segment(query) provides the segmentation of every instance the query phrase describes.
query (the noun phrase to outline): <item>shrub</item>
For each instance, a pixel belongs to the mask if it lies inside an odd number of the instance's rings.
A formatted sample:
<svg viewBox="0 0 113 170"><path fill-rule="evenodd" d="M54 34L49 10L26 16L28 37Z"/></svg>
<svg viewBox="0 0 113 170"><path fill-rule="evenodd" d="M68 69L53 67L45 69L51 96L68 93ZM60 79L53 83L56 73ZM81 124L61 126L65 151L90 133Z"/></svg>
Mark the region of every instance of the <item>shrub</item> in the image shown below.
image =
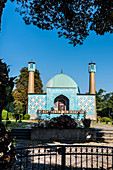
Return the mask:
<svg viewBox="0 0 113 170"><path fill-rule="evenodd" d="M83 124L85 128L89 128L91 123L91 120L89 119L84 118L86 119L82 120Z"/></svg>
<svg viewBox="0 0 113 170"><path fill-rule="evenodd" d="M2 110L2 119L5 120L7 119L7 111L6 110Z"/></svg>
<svg viewBox="0 0 113 170"><path fill-rule="evenodd" d="M5 111L7 110L2 110L2 119L5 120L7 119L7 112L8 114L8 120L14 118L13 113L9 112Z"/></svg>
<svg viewBox="0 0 113 170"><path fill-rule="evenodd" d="M45 127L46 128L51 128L66 129L73 129L77 127L77 125L76 121L72 118L71 117L71 116L66 115L62 115L59 117L53 118L49 120L46 120L43 124L41 123L42 124L38 123L36 126L38 127L43 128Z"/></svg>
<svg viewBox="0 0 113 170"><path fill-rule="evenodd" d="M97 116L97 121L100 121L101 119L101 117L99 116Z"/></svg>
<svg viewBox="0 0 113 170"><path fill-rule="evenodd" d="M24 116L24 120L29 120L30 119L30 115L29 114L25 114Z"/></svg>
<svg viewBox="0 0 113 170"><path fill-rule="evenodd" d="M107 117L103 117L99 120L102 122L107 122L105 123L110 122L111 122L111 119Z"/></svg>

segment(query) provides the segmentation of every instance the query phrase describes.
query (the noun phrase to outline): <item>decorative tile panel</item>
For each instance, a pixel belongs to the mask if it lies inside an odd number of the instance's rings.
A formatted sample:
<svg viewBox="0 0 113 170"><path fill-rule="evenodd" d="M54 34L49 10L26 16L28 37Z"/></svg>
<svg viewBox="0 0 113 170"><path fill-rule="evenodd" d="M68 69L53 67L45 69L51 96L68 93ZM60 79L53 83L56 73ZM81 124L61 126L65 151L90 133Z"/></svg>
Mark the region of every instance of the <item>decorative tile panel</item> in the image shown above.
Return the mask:
<svg viewBox="0 0 113 170"><path fill-rule="evenodd" d="M82 110L81 109L87 112L85 113L87 114L95 114L95 95L78 95L78 110Z"/></svg>
<svg viewBox="0 0 113 170"><path fill-rule="evenodd" d="M77 108L77 97L76 92L77 94L77 89L67 88L47 88L47 110L51 110L52 107L54 107L54 102L55 98L61 95L62 95L66 96L69 100L69 110L76 110Z"/></svg>
<svg viewBox="0 0 113 170"><path fill-rule="evenodd" d="M28 114L36 114L37 112L37 110L46 110L46 105L47 99L46 95L39 95L37 94L31 95L29 93L28 98Z"/></svg>

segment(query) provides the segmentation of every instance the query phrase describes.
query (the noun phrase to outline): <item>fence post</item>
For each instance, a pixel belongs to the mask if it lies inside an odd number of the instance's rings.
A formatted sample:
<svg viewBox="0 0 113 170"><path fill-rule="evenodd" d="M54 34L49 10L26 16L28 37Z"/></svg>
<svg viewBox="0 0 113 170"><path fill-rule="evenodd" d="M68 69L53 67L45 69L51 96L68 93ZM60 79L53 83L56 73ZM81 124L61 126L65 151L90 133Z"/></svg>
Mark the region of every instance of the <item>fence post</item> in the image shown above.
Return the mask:
<svg viewBox="0 0 113 170"><path fill-rule="evenodd" d="M66 149L65 146L62 146L62 170L65 170L65 153Z"/></svg>

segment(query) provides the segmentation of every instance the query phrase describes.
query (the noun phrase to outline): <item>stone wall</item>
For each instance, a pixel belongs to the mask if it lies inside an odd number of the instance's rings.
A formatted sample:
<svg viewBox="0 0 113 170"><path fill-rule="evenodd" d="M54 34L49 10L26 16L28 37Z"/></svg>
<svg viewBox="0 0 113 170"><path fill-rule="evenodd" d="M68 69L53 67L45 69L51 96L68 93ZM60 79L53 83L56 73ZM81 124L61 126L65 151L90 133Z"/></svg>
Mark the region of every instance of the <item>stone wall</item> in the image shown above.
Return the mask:
<svg viewBox="0 0 113 170"><path fill-rule="evenodd" d="M31 140L46 141L68 141L79 142L92 141L96 141L96 131L93 129L89 129L91 128L87 129L80 128L74 129L62 129L64 130L56 129L44 129L38 128L35 128L31 129Z"/></svg>

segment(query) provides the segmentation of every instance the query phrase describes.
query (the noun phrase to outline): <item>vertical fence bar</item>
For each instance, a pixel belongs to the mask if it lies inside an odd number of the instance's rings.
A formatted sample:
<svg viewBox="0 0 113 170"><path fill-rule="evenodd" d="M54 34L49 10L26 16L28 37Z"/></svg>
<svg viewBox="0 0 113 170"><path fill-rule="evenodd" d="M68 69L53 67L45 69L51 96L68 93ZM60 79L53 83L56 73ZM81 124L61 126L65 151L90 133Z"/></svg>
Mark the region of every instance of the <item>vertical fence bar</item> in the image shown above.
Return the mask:
<svg viewBox="0 0 113 170"><path fill-rule="evenodd" d="M50 147L50 170L51 168L51 151L52 151Z"/></svg>
<svg viewBox="0 0 113 170"><path fill-rule="evenodd" d="M57 148L56 150L55 161L55 170L57 167Z"/></svg>
<svg viewBox="0 0 113 170"><path fill-rule="evenodd" d="M32 170L34 169L34 147L33 149L33 154L32 165Z"/></svg>
<svg viewBox="0 0 113 170"><path fill-rule="evenodd" d="M65 170L65 154L66 150L65 146L62 146L62 170Z"/></svg>
<svg viewBox="0 0 113 170"><path fill-rule="evenodd" d="M108 168L108 147L107 149L107 170Z"/></svg>
<svg viewBox="0 0 113 170"><path fill-rule="evenodd" d="M82 168L82 146L81 148L81 170Z"/></svg>
<svg viewBox="0 0 113 170"><path fill-rule="evenodd" d="M113 168L113 147L112 149L112 170Z"/></svg>
<svg viewBox="0 0 113 170"><path fill-rule="evenodd" d="M88 156L87 153L88 155L88 150L86 145L86 168L88 168Z"/></svg>
<svg viewBox="0 0 113 170"><path fill-rule="evenodd" d="M102 149L102 170L103 168L103 147Z"/></svg>
<svg viewBox="0 0 113 170"><path fill-rule="evenodd" d="M40 148L38 148L38 168L39 170L40 162Z"/></svg>
<svg viewBox="0 0 113 170"><path fill-rule="evenodd" d="M96 153L97 155L96 154L97 162L97 169L98 167L98 146L96 149Z"/></svg>
<svg viewBox="0 0 113 170"><path fill-rule="evenodd" d="M71 170L71 146L70 148L70 170Z"/></svg>
<svg viewBox="0 0 113 170"><path fill-rule="evenodd" d="M75 149L75 166L77 169L77 146Z"/></svg>
<svg viewBox="0 0 113 170"><path fill-rule="evenodd" d="M91 168L93 168L93 148L91 146Z"/></svg>
<svg viewBox="0 0 113 170"><path fill-rule="evenodd" d="M44 170L45 170L45 161L46 163L45 158L46 154L45 156L46 150L44 147Z"/></svg>

